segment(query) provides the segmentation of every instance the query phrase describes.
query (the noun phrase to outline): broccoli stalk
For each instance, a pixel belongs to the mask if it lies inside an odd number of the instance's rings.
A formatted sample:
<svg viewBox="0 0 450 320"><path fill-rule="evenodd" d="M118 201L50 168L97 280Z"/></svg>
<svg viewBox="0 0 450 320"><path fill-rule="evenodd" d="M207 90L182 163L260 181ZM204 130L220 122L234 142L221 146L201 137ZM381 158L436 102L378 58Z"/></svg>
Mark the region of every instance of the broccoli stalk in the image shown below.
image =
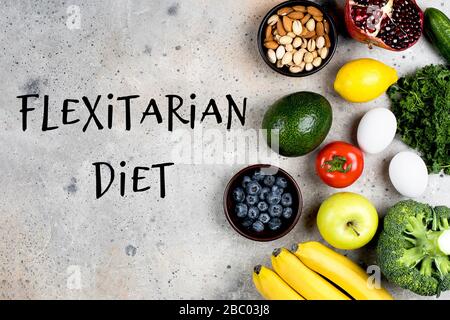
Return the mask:
<svg viewBox="0 0 450 320"><path fill-rule="evenodd" d="M450 255L450 229L447 223L447 229L444 231L442 233L439 237L438 240L438 244L440 251L447 255Z"/></svg>
<svg viewBox="0 0 450 320"><path fill-rule="evenodd" d="M422 275L431 276L433 272L433 262L436 267L440 278L443 278L449 271L450 262L446 254L441 250L441 245L445 244L444 240L440 246L438 240L444 232L450 232L447 219L438 219L435 210L432 209L432 220L428 222L423 211L414 216L408 217L408 223L406 224L403 236L406 240L414 245L412 248L406 249L399 262L409 267L415 267L420 264L419 270ZM427 227L431 221L431 230Z"/></svg>
<svg viewBox="0 0 450 320"><path fill-rule="evenodd" d="M421 274L427 276L431 276L432 274L432 265L433 259L429 257L426 257L422 262L421 267L420 265L420 270L419 270Z"/></svg>

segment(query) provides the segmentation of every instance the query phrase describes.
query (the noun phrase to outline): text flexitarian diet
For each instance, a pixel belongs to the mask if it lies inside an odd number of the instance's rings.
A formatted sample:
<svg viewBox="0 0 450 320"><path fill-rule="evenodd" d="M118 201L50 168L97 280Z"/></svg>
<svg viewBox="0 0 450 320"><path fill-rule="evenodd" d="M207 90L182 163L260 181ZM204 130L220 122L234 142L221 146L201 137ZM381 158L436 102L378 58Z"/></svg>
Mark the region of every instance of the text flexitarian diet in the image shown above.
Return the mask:
<svg viewBox="0 0 450 320"><path fill-rule="evenodd" d="M95 98L84 96L80 99L70 98L63 100L58 111L61 115L59 121L50 121L50 115L54 118L56 104L50 101L49 94L42 97L37 93L16 96L21 101L22 131L28 130L30 117L41 117L42 121L41 130L46 131L54 130L66 125L81 125L81 129L84 133L89 127L99 130L116 128L118 126L129 132L137 121L141 125L149 118L154 118L158 124L166 122L168 131L173 131L176 123L181 126L188 126L193 130L196 122L202 123L208 118L213 118L216 124L220 124L226 120L226 129L232 129L234 115L241 125L245 126L245 118L247 98L242 98L241 104L237 103L230 93L221 98L218 104L214 98L207 99L207 103L202 103L202 107L196 107L196 94L191 94L187 103L181 96L174 94L167 94L163 99L158 101L154 98L143 100L140 95L129 95L116 97L110 93L105 97L98 94ZM132 111L139 107L139 117L135 116ZM165 112L166 117L162 117Z"/></svg>

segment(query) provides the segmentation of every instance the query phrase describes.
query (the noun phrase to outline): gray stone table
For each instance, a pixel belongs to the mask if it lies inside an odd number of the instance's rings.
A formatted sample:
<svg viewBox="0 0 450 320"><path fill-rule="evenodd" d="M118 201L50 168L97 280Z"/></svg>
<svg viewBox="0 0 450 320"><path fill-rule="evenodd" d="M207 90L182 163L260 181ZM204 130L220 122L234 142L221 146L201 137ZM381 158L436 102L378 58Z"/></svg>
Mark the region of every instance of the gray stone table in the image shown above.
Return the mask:
<svg viewBox="0 0 450 320"><path fill-rule="evenodd" d="M271 243L256 243L239 236L227 223L222 208L222 193L228 180L244 163L185 164L174 155L174 148L180 145L183 134L168 131L166 94L178 94L186 103L179 113L188 117L191 92L196 94L197 121L210 98L215 98L224 118L220 125L210 116L203 124L203 130L217 129L218 135L226 138L226 94L231 94L240 106L247 97L247 116L244 128L235 117L230 131L258 129L267 106L279 97L295 91L308 90L324 94L333 105L334 121L326 141L339 140L354 141L354 131L360 117L372 107L389 107L386 96L364 104L350 104L338 97L331 85L339 67L348 60L363 57L373 57L393 66L403 75L427 64L444 62L423 37L413 49L398 53L369 48L352 40L341 37L335 57L324 70L307 78L287 78L275 73L264 64L257 51L256 34L261 17L279 1L248 0L240 1L174 0L82 1L1 1L0 42L1 113L0 118L0 298L137 298L260 299L250 279L254 264L269 264L270 253L274 248L312 239L321 240L315 225L315 214L320 203L335 190L324 185L315 175L313 165L316 152L300 158L271 157L294 176L302 189L305 204L301 220L289 235ZM126 195L121 198L117 183L101 199L95 200L95 172L92 163L98 161L110 162L119 174L121 160L126 161L127 180L135 166L149 166L173 160L175 165L166 169L166 198L159 198L159 173L156 168L144 173L150 190L140 193L131 193L129 180ZM346 190L361 193L373 201L382 216L391 205L402 199L391 184L387 174L387 166L394 153L409 148L396 138L384 153L366 157L366 169L362 178ZM75 105L70 119L81 118L80 124L61 126L62 101L67 98L80 99L83 95L93 100L100 94L99 117L106 124L107 93L117 96L136 94L142 96L131 106L132 130L125 131L123 105L112 99L117 108L112 129L97 130L92 122L85 133L81 130L88 113L82 104ZM450 206L450 176L431 175L426 193L417 200ZM35 110L28 113L28 131L22 131L19 94L38 93L40 98L29 102ZM159 125L153 116L139 126L140 117L152 97L157 102L164 121ZM42 132L43 97L49 95L49 125L61 125L57 130ZM374 263L373 247L349 253L357 262ZM444 0L429 0L418 4L434 6L450 14L450 4ZM421 298L406 291L387 285L396 298ZM242 152L244 145L239 145L234 149L212 154L217 156ZM209 151L214 143L204 137L202 145Z"/></svg>

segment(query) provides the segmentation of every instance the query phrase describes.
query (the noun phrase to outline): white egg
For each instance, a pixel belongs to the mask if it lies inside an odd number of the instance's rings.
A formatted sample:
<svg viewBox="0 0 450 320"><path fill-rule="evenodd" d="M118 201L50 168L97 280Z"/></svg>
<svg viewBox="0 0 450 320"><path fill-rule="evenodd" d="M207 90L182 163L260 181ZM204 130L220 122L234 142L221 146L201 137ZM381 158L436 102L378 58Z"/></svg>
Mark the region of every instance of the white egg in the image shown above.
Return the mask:
<svg viewBox="0 0 450 320"><path fill-rule="evenodd" d="M421 157L414 153L409 151L404 151L395 155L391 161L389 167L389 176L392 183L397 191L404 196L412 198L420 196L426 189L428 182L428 172L425 164Z"/></svg>
<svg viewBox="0 0 450 320"><path fill-rule="evenodd" d="M357 139L359 146L364 152L372 154L378 153L387 148L394 138L397 127L397 123L395 115L388 109L384 108L374 108L367 112L360 121L357 132Z"/></svg>

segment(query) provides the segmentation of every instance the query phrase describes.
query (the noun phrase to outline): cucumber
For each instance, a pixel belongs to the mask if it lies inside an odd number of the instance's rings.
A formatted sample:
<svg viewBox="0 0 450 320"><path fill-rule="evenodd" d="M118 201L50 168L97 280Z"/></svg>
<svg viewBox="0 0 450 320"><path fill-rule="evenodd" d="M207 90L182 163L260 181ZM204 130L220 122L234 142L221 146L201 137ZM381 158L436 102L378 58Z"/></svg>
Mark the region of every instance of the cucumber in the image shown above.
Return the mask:
<svg viewBox="0 0 450 320"><path fill-rule="evenodd" d="M428 37L444 58L450 63L450 19L441 11L435 8L427 8L424 14L425 32Z"/></svg>

